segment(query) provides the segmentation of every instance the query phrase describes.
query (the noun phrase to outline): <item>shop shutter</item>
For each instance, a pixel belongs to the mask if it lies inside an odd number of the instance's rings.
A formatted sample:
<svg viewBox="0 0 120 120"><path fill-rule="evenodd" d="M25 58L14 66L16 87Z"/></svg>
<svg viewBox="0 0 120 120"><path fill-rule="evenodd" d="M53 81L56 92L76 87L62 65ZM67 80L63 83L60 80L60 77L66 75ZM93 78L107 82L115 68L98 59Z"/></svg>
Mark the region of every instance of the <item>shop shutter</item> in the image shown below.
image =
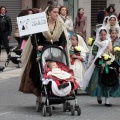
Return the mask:
<svg viewBox="0 0 120 120"><path fill-rule="evenodd" d="M107 0L91 0L91 26L95 26L97 23L97 15L100 8L106 8L107 2Z"/></svg>

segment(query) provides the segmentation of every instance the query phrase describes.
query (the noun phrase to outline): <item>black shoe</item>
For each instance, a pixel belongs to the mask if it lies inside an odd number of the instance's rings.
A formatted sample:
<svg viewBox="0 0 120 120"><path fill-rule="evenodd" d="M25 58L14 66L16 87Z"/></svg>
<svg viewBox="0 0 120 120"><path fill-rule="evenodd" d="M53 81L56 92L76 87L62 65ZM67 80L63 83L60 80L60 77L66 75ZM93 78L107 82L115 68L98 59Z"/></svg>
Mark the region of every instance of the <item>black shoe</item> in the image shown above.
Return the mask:
<svg viewBox="0 0 120 120"><path fill-rule="evenodd" d="M69 86L69 83L64 83L66 84L62 84L58 86L59 91L61 89L63 89Z"/></svg>
<svg viewBox="0 0 120 120"><path fill-rule="evenodd" d="M112 104L106 104L105 102L105 106L108 107L112 107Z"/></svg>
<svg viewBox="0 0 120 120"><path fill-rule="evenodd" d="M98 104L102 104L102 100L97 100Z"/></svg>
<svg viewBox="0 0 120 120"><path fill-rule="evenodd" d="M6 69L2 66L0 66L0 71L4 71L2 70Z"/></svg>

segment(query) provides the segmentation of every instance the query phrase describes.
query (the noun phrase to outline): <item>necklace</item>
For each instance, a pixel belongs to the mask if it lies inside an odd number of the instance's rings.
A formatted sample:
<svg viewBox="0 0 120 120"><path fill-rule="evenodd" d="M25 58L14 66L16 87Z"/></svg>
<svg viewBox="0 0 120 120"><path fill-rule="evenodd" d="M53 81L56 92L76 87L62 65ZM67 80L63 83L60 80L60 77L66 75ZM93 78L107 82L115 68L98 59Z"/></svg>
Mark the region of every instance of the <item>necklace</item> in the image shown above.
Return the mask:
<svg viewBox="0 0 120 120"><path fill-rule="evenodd" d="M50 40L53 45L53 33L55 29L56 25L56 21L53 28L53 25L51 28L48 22L48 24L51 35L51 40Z"/></svg>
<svg viewBox="0 0 120 120"><path fill-rule="evenodd" d="M55 21L55 24L52 26L49 25L49 22L48 24L51 34L53 34L53 33L55 29L56 23Z"/></svg>

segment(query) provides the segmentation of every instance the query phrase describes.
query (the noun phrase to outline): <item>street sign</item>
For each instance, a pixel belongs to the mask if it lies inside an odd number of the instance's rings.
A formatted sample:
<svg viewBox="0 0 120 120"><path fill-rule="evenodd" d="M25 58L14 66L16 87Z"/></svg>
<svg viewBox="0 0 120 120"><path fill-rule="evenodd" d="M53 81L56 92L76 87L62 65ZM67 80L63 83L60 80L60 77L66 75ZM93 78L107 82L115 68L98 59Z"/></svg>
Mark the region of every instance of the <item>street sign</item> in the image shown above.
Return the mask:
<svg viewBox="0 0 120 120"><path fill-rule="evenodd" d="M45 12L41 12L43 13L39 13L30 15L23 16L21 17L17 17L17 22L20 35L21 36L29 35L32 34L41 32L48 31L48 26L47 22L46 13Z"/></svg>

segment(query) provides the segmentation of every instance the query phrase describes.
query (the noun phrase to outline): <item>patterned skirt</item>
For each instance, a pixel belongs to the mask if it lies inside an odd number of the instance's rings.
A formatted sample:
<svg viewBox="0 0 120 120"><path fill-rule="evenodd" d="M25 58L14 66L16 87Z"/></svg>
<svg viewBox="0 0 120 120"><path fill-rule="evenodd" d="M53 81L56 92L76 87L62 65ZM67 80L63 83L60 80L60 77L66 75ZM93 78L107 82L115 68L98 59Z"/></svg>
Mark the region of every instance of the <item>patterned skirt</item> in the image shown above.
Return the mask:
<svg viewBox="0 0 120 120"><path fill-rule="evenodd" d="M100 96L107 97L111 96L114 97L120 97L120 81L117 75L115 70L113 69L109 70L109 71L108 75L107 73L104 72L106 71L102 71L102 69L98 67L97 66L94 70L94 71L89 82L88 86L85 91L92 96L98 96L102 97Z"/></svg>

